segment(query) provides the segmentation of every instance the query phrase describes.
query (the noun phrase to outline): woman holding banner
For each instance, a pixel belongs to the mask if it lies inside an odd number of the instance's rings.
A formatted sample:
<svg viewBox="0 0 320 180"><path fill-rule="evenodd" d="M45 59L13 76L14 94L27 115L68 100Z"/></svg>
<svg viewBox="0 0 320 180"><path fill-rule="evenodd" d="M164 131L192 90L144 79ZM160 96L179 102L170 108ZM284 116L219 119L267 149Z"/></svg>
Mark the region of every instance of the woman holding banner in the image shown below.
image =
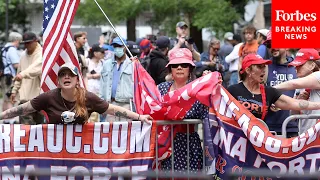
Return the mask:
<svg viewBox="0 0 320 180"><path fill-rule="evenodd" d="M110 104L100 98L96 95L79 86L79 69L71 63L66 63L59 68L58 75L58 88L46 92L23 104L0 113L0 120L14 117L34 112L43 110L47 113L48 119L50 124L83 124L87 122L89 116L93 112L112 114L142 121L148 123L148 120L152 120L152 117L148 115L141 115L133 112L121 107Z"/></svg>
<svg viewBox="0 0 320 180"><path fill-rule="evenodd" d="M187 170L187 146L189 146L189 167L190 172L197 172L202 169L203 164L202 155L203 157L200 139L198 134L195 130L195 125L189 125L190 129L189 134L189 144L187 144L187 125L175 125L176 135L175 135L173 144L174 150L174 170L182 172ZM166 66L169 70L172 75L173 81L165 82L158 85L158 88L162 96L170 92L180 88L184 86L188 83L195 79L195 75L192 73L195 66L192 60L192 54L190 50L186 48L180 48L172 51L169 55L169 62ZM184 117L184 119L205 119L208 115L208 107L202 104L198 101L196 101L189 110ZM161 169L167 171L172 169L171 160L171 156L161 162Z"/></svg>
<svg viewBox="0 0 320 180"><path fill-rule="evenodd" d="M249 54L243 59L242 63L242 67L239 73L240 78L241 82L238 84L230 86L228 90L232 96L236 99L252 113L256 117L263 120L266 116L273 104L278 108L285 110L313 110L320 109L320 102L311 102L304 100L298 100L282 94L280 91L272 87L263 85L264 77L266 73L266 65L273 63L269 60L265 60L260 56L256 54Z"/></svg>

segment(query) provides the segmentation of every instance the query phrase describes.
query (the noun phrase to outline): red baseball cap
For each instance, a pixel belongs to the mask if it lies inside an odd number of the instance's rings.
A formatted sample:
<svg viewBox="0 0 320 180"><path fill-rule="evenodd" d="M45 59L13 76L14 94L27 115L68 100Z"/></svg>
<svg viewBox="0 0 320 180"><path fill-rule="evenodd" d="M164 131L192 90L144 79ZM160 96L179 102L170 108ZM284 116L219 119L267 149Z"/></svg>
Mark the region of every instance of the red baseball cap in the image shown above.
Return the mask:
<svg viewBox="0 0 320 180"><path fill-rule="evenodd" d="M270 29L267 34L267 39L261 44L265 44L271 41L272 39L272 33Z"/></svg>
<svg viewBox="0 0 320 180"><path fill-rule="evenodd" d="M175 49L170 52L169 57L169 63L165 66L167 67L172 64L177 64L188 63L193 66L195 66L194 62L193 64L192 52L187 48L178 48L180 49Z"/></svg>
<svg viewBox="0 0 320 180"><path fill-rule="evenodd" d="M151 48L152 46L151 42L149 42L151 41L147 39L143 39L140 43L140 49L142 49Z"/></svg>
<svg viewBox="0 0 320 180"><path fill-rule="evenodd" d="M296 58L295 56L295 60L288 64L290 65L295 66L300 66L306 63L307 61L312 60L319 60L320 58L319 54L317 50L312 48L304 48L300 49L296 54Z"/></svg>
<svg viewBox="0 0 320 180"><path fill-rule="evenodd" d="M240 74L243 74L246 69L247 68L248 68L252 65L265 64L267 65L272 63L272 61L268 60L264 60L260 55L256 54L249 54L245 56L242 62L242 67L240 71Z"/></svg>

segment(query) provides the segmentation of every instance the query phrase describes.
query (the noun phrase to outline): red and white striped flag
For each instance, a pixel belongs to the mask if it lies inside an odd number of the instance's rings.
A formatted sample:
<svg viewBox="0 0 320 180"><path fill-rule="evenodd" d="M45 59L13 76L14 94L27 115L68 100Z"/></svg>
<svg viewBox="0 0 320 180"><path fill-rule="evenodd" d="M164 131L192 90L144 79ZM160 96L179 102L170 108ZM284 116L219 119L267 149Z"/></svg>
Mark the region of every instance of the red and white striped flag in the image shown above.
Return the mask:
<svg viewBox="0 0 320 180"><path fill-rule="evenodd" d="M43 23L43 62L42 69L41 88L41 92L45 92L57 88L57 74L60 66L67 62L71 62L80 70L78 58L76 50L71 33L70 28L80 1L81 0L44 0ZM83 80L81 75L80 77L80 84L83 88L84 85Z"/></svg>

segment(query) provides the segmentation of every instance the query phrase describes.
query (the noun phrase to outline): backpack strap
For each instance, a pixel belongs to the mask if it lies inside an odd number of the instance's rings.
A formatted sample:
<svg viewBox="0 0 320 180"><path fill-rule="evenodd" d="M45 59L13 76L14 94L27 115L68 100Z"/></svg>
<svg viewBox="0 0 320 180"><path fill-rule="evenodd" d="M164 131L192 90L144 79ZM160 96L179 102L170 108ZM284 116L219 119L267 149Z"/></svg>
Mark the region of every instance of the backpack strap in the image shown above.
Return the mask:
<svg viewBox="0 0 320 180"><path fill-rule="evenodd" d="M265 88L264 84L260 84L260 90L262 98L262 114L261 118L263 121L267 113L268 109L266 102L266 97Z"/></svg>

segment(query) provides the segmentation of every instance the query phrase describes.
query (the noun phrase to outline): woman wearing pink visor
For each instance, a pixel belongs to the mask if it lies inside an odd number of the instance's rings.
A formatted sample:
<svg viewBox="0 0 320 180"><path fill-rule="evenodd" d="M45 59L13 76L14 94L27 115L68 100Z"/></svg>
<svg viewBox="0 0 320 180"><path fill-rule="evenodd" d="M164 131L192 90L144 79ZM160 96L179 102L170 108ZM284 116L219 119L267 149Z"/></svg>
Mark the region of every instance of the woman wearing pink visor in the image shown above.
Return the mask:
<svg viewBox="0 0 320 180"><path fill-rule="evenodd" d="M240 71L240 80L243 81L238 84L230 86L228 90L233 97L235 98L245 107L256 117L263 120L266 116L269 111L272 104L279 108L283 110L311 110L320 109L320 103L294 99L288 96L284 95L278 90L272 87L263 85L263 80L266 73L266 65L272 62L268 60L265 60L260 56L256 54L248 54L244 59L242 63L242 68Z"/></svg>
<svg viewBox="0 0 320 180"><path fill-rule="evenodd" d="M189 125L189 144L187 144L187 125L175 125L175 129L177 129L177 133L174 139L174 171L187 171L187 146L189 145L190 152L189 155L189 163L191 172L197 172L201 170L203 165L202 162L202 151L200 139L198 134L195 130L195 125ZM195 65L192 60L192 54L190 50L186 48L179 48L171 51L169 55L169 62L166 67L167 67L172 75L173 81L165 82L158 85L158 88L162 96L169 92L180 88L184 86L188 83L195 79L193 72ZM198 101L196 101L191 108L187 113L183 119L205 119L208 115L208 107L202 104ZM161 169L167 171L172 169L171 162L171 157L170 157L161 162Z"/></svg>

